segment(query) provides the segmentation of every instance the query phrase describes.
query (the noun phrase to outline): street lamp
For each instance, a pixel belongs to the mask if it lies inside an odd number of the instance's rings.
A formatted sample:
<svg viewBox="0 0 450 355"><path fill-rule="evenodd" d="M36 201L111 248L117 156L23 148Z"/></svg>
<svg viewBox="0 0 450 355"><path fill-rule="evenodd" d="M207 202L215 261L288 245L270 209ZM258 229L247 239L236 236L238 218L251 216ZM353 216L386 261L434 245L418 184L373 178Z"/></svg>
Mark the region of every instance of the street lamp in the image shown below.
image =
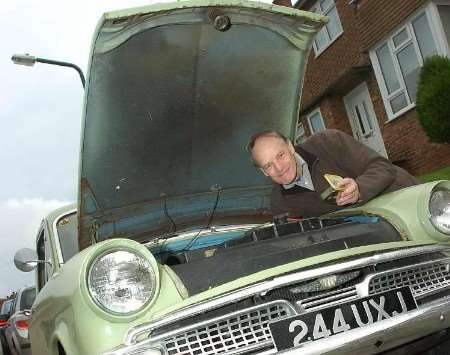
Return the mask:
<svg viewBox="0 0 450 355"><path fill-rule="evenodd" d="M36 62L41 63L61 66L70 67L76 70L80 77L84 89L85 86L85 78L83 73L81 69L76 65L72 63L41 58L32 56L28 54L14 54L11 58L14 64L29 66L33 66Z"/></svg>

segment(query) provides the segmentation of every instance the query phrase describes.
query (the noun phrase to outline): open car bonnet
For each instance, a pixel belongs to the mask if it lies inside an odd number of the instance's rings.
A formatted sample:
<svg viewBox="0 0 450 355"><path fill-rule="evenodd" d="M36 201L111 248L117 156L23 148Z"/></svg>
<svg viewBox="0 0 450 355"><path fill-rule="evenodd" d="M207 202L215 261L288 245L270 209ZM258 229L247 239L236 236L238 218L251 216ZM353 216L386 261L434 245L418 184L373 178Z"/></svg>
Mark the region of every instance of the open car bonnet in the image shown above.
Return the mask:
<svg viewBox="0 0 450 355"><path fill-rule="evenodd" d="M92 47L86 92L84 126L82 142L79 195L80 248L84 248L94 241L114 237L130 237L134 239L146 239L170 230L174 225L187 227L206 223L214 209L214 222L237 217L240 222L268 215L270 200L270 183L252 165L245 147L250 136L259 130L276 129L289 136L293 134L297 117L303 73L312 38L325 21L324 17L289 8L255 2L235 1L187 1L139 8L105 14L98 25Z"/></svg>

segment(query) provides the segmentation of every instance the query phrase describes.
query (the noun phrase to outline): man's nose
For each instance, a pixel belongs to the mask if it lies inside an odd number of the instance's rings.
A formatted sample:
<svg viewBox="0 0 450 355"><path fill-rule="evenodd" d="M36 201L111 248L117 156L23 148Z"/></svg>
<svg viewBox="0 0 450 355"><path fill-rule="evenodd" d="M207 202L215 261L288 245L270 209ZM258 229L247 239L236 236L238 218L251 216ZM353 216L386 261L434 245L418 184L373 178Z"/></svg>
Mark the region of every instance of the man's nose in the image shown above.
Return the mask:
<svg viewBox="0 0 450 355"><path fill-rule="evenodd" d="M274 167L276 172L280 172L282 169L282 164L280 162L276 161L274 161L273 164Z"/></svg>

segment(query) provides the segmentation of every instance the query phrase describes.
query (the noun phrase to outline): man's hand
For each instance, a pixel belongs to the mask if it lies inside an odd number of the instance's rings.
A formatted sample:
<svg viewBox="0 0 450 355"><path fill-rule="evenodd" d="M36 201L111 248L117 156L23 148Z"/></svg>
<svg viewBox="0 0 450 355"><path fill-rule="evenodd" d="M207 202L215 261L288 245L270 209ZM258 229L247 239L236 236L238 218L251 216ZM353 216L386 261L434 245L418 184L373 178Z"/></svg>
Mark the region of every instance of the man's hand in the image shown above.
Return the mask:
<svg viewBox="0 0 450 355"><path fill-rule="evenodd" d="M360 199L360 194L358 185L354 179L350 178L345 178L337 185L344 190L339 191L336 197L336 204L339 206L356 203Z"/></svg>

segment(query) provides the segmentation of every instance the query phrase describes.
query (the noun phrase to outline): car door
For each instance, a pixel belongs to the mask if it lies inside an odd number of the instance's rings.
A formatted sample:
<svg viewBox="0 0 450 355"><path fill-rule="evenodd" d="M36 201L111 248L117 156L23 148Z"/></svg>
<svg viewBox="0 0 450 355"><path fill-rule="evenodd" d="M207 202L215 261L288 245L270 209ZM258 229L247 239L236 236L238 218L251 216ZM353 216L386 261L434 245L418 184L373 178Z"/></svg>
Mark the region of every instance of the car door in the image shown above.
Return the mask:
<svg viewBox="0 0 450 355"><path fill-rule="evenodd" d="M46 223L43 222L40 230L38 234L36 249L38 257L38 260L44 260L46 263L38 263L37 268L37 292L39 292L44 286L53 273L54 269L55 262L53 258L52 248L48 231L46 227Z"/></svg>

